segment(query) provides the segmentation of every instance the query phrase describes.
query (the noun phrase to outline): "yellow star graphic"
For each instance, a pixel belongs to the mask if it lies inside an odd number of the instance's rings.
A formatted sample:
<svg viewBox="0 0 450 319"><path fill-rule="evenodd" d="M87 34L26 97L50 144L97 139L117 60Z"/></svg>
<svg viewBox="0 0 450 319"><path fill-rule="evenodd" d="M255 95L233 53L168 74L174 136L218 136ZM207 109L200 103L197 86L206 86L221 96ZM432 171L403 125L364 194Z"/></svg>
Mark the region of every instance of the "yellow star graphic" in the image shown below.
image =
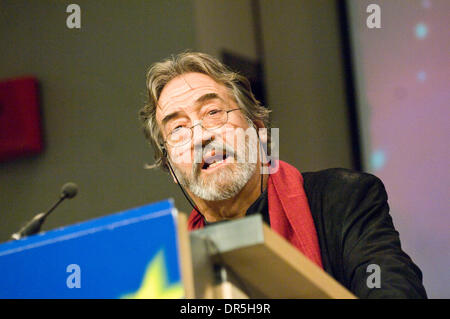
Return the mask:
<svg viewBox="0 0 450 319"><path fill-rule="evenodd" d="M158 253L149 264L145 272L144 278L139 289L135 292L124 295L120 298L127 299L176 299L184 297L184 291L182 283L178 283L169 285L168 282L164 257L163 251L159 251Z"/></svg>

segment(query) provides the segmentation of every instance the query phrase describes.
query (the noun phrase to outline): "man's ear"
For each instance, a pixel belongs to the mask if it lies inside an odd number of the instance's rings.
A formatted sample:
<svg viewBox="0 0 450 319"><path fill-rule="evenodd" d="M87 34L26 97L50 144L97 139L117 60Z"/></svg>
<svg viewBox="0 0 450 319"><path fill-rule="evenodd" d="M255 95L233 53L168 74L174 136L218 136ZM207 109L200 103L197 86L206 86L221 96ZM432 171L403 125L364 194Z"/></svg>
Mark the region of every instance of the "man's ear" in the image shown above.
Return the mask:
<svg viewBox="0 0 450 319"><path fill-rule="evenodd" d="M261 143L266 144L268 139L267 136L267 130L259 130L261 129L265 129L265 125L264 125L263 121L259 120L255 120L254 123L256 131L257 129L258 136L261 142Z"/></svg>
<svg viewBox="0 0 450 319"><path fill-rule="evenodd" d="M172 171L172 169L170 165L167 150L164 145L160 144L161 148L163 154L162 155L164 159L163 158L164 164L165 165L166 165L175 184L177 184L178 183Z"/></svg>
<svg viewBox="0 0 450 319"><path fill-rule="evenodd" d="M167 161L167 151L164 145L162 144L160 144L161 149L162 153L162 155Z"/></svg>
<svg viewBox="0 0 450 319"><path fill-rule="evenodd" d="M256 128L265 128L265 126L262 120L255 120L253 123L255 124Z"/></svg>

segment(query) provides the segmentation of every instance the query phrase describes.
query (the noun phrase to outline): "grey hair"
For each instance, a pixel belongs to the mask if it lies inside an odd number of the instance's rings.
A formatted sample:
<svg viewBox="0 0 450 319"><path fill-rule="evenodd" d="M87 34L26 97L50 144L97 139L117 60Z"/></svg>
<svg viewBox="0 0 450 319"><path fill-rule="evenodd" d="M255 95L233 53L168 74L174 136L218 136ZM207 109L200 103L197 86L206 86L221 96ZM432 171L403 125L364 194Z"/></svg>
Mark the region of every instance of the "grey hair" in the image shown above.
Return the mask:
<svg viewBox="0 0 450 319"><path fill-rule="evenodd" d="M201 73L209 76L218 83L227 87L230 94L245 116L253 122L258 121L262 121L268 132L267 139L267 144L270 145L270 122L269 118L270 110L263 106L255 97L251 90L250 83L247 78L242 75L231 70L217 59L207 54L196 52L184 52L168 58L160 62L154 63L147 72L147 85L148 100L144 107L140 109L139 116L145 136L153 148L155 162L151 165L147 165L147 168L160 168L168 172L166 160L163 151L162 146L164 142L161 131L156 119L156 113L159 97L164 87L174 78L183 74L194 72Z"/></svg>

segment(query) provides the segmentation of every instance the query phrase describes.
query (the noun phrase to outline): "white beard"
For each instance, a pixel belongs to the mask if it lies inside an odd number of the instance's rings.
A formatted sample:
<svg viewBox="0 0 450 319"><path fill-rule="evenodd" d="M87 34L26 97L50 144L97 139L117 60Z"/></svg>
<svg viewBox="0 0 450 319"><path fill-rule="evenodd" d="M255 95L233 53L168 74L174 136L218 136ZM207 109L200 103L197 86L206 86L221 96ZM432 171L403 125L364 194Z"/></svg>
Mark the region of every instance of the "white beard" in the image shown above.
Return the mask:
<svg viewBox="0 0 450 319"><path fill-rule="evenodd" d="M197 177L187 186L194 195L208 201L217 201L231 198L237 195L247 183L253 175L256 168L256 163L235 163L228 166L235 165L235 167L227 167L227 166L220 168L216 174L211 174L202 178Z"/></svg>
<svg viewBox="0 0 450 319"><path fill-rule="evenodd" d="M230 163L218 168L214 174L202 174L201 164L194 164L191 173L187 174L179 170L173 165L174 171L181 185L187 188L196 196L208 201L218 201L228 199L237 195L247 183L253 175L257 167L257 163L250 163L244 160L237 159L234 163ZM221 150L224 145L213 140L207 147L215 147ZM249 148L248 143L245 143L245 151L248 153ZM232 153L232 150L224 149L227 154ZM237 155L244 154L241 149Z"/></svg>

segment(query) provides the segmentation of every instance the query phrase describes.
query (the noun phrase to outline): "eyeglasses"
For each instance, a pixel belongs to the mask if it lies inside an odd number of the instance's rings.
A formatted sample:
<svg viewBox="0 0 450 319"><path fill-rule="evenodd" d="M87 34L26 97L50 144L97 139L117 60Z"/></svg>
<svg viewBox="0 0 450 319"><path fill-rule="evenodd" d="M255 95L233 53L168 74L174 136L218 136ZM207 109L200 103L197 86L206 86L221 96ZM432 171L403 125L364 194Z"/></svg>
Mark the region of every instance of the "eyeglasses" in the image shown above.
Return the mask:
<svg viewBox="0 0 450 319"><path fill-rule="evenodd" d="M228 113L235 111L240 109L238 108L234 109L228 110L227 111L220 109L214 109L205 114L201 120L196 124L190 127L182 126L178 126L169 133L166 140L164 142L168 144L173 147L176 147L184 145L191 141L193 134L193 128L198 125L207 130L214 130L220 128L228 122Z"/></svg>

